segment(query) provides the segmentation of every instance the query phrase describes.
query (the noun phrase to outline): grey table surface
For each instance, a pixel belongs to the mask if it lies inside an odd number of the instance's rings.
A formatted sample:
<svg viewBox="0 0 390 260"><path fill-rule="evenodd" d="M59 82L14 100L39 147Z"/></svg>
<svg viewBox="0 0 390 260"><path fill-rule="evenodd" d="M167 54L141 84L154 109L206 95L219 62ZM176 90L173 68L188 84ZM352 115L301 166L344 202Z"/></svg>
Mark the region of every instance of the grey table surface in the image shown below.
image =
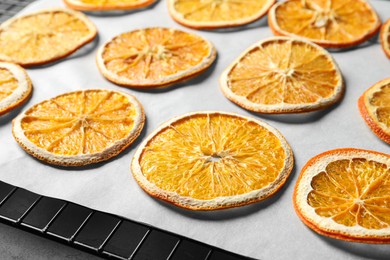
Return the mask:
<svg viewBox="0 0 390 260"><path fill-rule="evenodd" d="M27 70L35 87L32 99L21 109L25 109L40 101L68 91L92 88L104 88L120 90L135 95L145 107L147 123L140 140L166 120L184 113L199 110L219 110L237 113L266 121L282 132L294 150L296 166L288 181L281 191L266 201L245 207L217 212L192 212L183 210L151 198L143 192L132 178L129 165L139 140L115 159L108 162L81 169L67 169L43 164L26 154L14 141L11 132L11 121L21 110L16 110L0 119L0 180L46 195L72 201L89 207L123 216L140 221L232 251L258 259L390 259L390 246L358 244L339 241L319 236L304 225L295 214L291 201L294 184L302 167L308 159L321 152L339 147L356 147L389 153L389 146L380 141L367 127L359 114L356 102L362 92L376 82L390 76L390 62L384 55L378 42L374 40L357 48L331 53L340 67L346 81L347 91L341 103L323 111L302 115L286 115L269 116L250 113L228 101L218 89L218 78L222 71L244 50L257 41L273 35L264 19L238 30L218 31L194 31L179 25L170 18L164 1L158 1L155 5L144 10L122 15L87 15L99 28L99 39L68 58L51 65ZM166 90L154 91L140 91L122 88L106 81L98 72L95 62L96 48L119 33L150 26L172 27L200 34L213 42L219 54L216 64L207 72L197 79ZM0 224L0 259L93 259L94 257L61 245ZM23 11L29 12L52 6L64 6L61 0L39 0ZM371 0L383 20L390 18L390 1Z"/></svg>

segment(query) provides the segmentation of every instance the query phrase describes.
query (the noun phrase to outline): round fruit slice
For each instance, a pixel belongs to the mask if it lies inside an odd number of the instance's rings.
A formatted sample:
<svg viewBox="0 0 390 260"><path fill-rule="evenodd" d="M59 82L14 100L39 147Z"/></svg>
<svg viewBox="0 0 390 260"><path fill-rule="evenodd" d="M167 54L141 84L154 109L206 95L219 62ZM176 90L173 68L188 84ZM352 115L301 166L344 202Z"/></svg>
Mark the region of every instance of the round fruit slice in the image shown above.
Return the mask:
<svg viewBox="0 0 390 260"><path fill-rule="evenodd" d="M387 57L390 59L390 19L388 19L382 27L380 35L380 39L382 46L383 49Z"/></svg>
<svg viewBox="0 0 390 260"><path fill-rule="evenodd" d="M198 75L204 71L212 64L216 57L216 50L210 42L199 36L178 30L165 28L147 28L133 31L122 34L114 38L100 48L97 55L97 64L102 74L109 80L117 84L124 86L138 88L142 88L165 87L188 79Z"/></svg>
<svg viewBox="0 0 390 260"><path fill-rule="evenodd" d="M359 98L358 105L361 114L367 124L377 136L385 142L390 144L390 77L377 83L373 86L364 92L363 95Z"/></svg>
<svg viewBox="0 0 390 260"><path fill-rule="evenodd" d="M291 0L289 1L281 2L273 6L270 10L268 19L270 27L275 35L298 36L308 39L326 48L342 48L354 46L364 42L377 33L380 27L381 23L380 19L375 11L366 0Z"/></svg>
<svg viewBox="0 0 390 260"><path fill-rule="evenodd" d="M390 243L390 207L389 194L390 172L390 155L358 149L347 148L329 151L312 158L303 168L295 187L293 198L294 206L298 215L305 224L318 233L327 236L342 240L369 243Z"/></svg>
<svg viewBox="0 0 390 260"><path fill-rule="evenodd" d="M30 79L25 70L21 67L17 65L10 63L0 62L0 115L2 115L17 107L21 105L31 96L32 90L32 85Z"/></svg>
<svg viewBox="0 0 390 260"><path fill-rule="evenodd" d="M87 11L99 11L120 10L130 10L145 7L155 2L155 0L64 0L65 4L71 8L76 10Z"/></svg>
<svg viewBox="0 0 390 260"><path fill-rule="evenodd" d="M81 13L67 9L48 9L45 10L14 18L7 21L0 26L0 60L5 61L10 61L25 66L39 65L51 62L72 54L76 50L94 39L97 33L95 26L90 22L88 18Z"/></svg>
<svg viewBox="0 0 390 260"><path fill-rule="evenodd" d="M268 198L280 189L285 182L293 167L293 155L290 147L285 139L276 129L261 121L239 115L222 112L196 112L177 117L163 124L144 141L137 150L132 162L132 172L139 185L150 195L181 207L193 210L213 210L241 206Z"/></svg>
<svg viewBox="0 0 390 260"><path fill-rule="evenodd" d="M63 94L35 105L17 117L13 123L13 134L16 140L25 151L37 158L51 164L66 166L80 166L107 160L115 156L131 144L139 135L143 127L145 119L143 108L136 98L128 94L109 90L86 90Z"/></svg>
<svg viewBox="0 0 390 260"><path fill-rule="evenodd" d="M318 110L336 103L342 97L344 90L343 80L337 64L326 50L306 40L284 37L274 37L256 43L241 54L223 73L220 79L221 89L225 96L233 102L246 109L262 113L297 113Z"/></svg>
<svg viewBox="0 0 390 260"><path fill-rule="evenodd" d="M168 0L168 6L170 14L175 21L187 27L198 29L211 29L231 27L239 26L253 22L266 15L271 6L277 1L275 0L195 0Z"/></svg>

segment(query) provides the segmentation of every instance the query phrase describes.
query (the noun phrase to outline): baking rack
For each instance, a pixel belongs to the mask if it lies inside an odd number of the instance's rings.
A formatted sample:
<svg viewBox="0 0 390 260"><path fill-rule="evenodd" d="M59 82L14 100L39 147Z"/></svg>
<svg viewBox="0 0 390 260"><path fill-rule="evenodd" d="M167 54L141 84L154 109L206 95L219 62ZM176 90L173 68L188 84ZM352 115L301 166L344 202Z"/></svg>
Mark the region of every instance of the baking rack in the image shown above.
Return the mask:
<svg viewBox="0 0 390 260"><path fill-rule="evenodd" d="M16 14L26 6L30 3L34 1L35 0L1 0L0 3L0 23L4 22L5 21L10 18Z"/></svg>
<svg viewBox="0 0 390 260"><path fill-rule="evenodd" d="M0 222L13 226L68 245L108 259L154 260L250 260L250 258L235 254L189 238L160 229L147 224L138 222L119 216L95 210L67 201L40 195L32 192L0 181Z"/></svg>

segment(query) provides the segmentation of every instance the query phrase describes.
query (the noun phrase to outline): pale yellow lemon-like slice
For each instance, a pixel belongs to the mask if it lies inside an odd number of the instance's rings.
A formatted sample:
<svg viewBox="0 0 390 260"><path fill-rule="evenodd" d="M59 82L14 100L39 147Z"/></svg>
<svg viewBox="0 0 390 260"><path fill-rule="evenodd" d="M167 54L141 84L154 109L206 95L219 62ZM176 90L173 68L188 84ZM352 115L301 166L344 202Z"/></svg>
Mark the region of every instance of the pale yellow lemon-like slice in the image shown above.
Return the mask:
<svg viewBox="0 0 390 260"><path fill-rule="evenodd" d="M55 9L48 9L18 17L9 20L0 25L0 60L3 61L13 62L25 66L39 65L49 63L67 56L71 54L84 45L92 41L95 37L97 33L96 28L88 18L82 13L68 9L57 8Z"/></svg>
<svg viewBox="0 0 390 260"><path fill-rule="evenodd" d="M295 209L301 220L313 230L323 235L343 240L370 243L390 243L390 205L389 201L390 165L390 155L366 150L348 148L329 151L316 156L310 160L303 168L296 184L293 197Z"/></svg>
<svg viewBox="0 0 390 260"><path fill-rule="evenodd" d="M290 147L282 135L274 128L262 121L240 115L223 112L209 112L205 111L187 114L173 119L163 124L150 135L138 148L132 162L132 172L139 185L150 195L181 207L193 210L213 210L240 206L252 203L268 198L280 189L285 182L293 167L293 155Z"/></svg>
<svg viewBox="0 0 390 260"><path fill-rule="evenodd" d="M13 134L16 140L23 149L34 157L51 164L66 166L74 166L85 165L111 159L131 144L139 135L144 125L145 117L142 106L134 96L117 91L109 90L84 90L64 94L42 102L33 106L13 120Z"/></svg>
<svg viewBox="0 0 390 260"><path fill-rule="evenodd" d="M329 106L339 101L344 93L344 83L338 66L330 54L323 48L306 40L286 37L273 37L257 43L245 50L222 74L220 79L221 89L224 95L231 101L248 110L263 113L297 113L318 110Z"/></svg>

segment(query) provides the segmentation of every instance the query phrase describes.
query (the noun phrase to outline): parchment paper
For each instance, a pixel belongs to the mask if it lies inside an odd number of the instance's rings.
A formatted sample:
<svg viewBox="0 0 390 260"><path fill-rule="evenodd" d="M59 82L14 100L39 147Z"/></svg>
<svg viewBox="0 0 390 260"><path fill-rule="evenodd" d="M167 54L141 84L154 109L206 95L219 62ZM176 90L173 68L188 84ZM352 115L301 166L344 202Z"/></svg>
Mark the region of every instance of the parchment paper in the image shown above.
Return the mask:
<svg viewBox="0 0 390 260"><path fill-rule="evenodd" d="M341 103L323 111L309 114L269 116L250 113L227 100L219 90L218 78L223 70L244 50L257 41L272 36L265 19L240 29L220 31L196 31L180 26L169 17L165 1L159 1L150 8L122 15L88 15L99 29L99 39L68 58L54 64L27 70L35 87L33 97L22 109L27 108L36 103L65 92L91 88L104 88L120 90L135 95L144 105L148 123L137 141L113 160L89 167L77 168L63 168L46 165L26 154L13 139L11 132L11 120L22 110L17 110L0 118L0 180L46 195L68 200L100 210L120 215L178 233L219 247L255 258L266 259L358 259L371 258L390 259L390 245L368 245L343 242L322 237L308 229L295 214L291 200L294 185L300 170L307 160L319 153L339 147L352 147L370 149L390 153L389 146L378 139L365 124L358 111L357 104L358 97L369 87L378 81L390 76L390 62L385 56L377 39L352 50L332 53L340 67L345 79L347 91ZM194 212L182 210L151 198L136 183L131 174L129 165L135 150L143 138L164 121L184 113L198 110L217 110L233 112L262 119L280 130L294 150L296 166L284 188L271 198L263 202L241 208L212 212ZM213 41L218 51L218 59L216 65L196 79L166 90L150 91L140 91L117 86L107 81L99 74L95 61L96 48L116 35L131 30L151 26L173 27L199 34ZM41 0L26 8L22 14L48 7L64 6L61 0ZM383 20L390 18L390 1L371 0Z"/></svg>

